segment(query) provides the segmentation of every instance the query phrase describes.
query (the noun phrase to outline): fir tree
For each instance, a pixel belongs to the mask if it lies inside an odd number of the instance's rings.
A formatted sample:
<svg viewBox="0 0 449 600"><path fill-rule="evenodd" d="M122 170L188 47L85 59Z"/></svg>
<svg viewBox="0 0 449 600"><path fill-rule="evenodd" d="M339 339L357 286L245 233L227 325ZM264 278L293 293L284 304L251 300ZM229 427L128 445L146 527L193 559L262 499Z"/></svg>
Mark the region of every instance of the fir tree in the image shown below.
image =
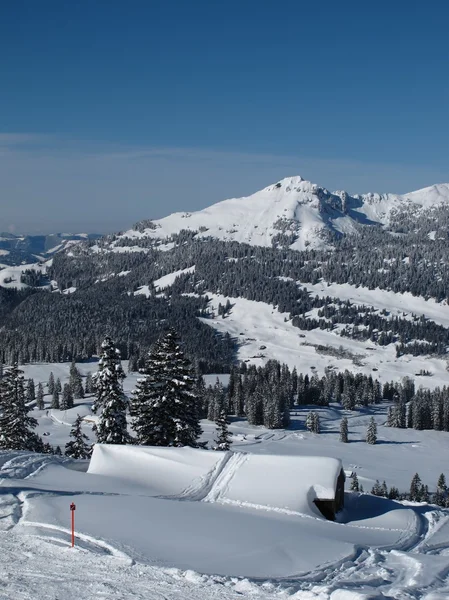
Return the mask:
<svg viewBox="0 0 449 600"><path fill-rule="evenodd" d="M62 451L60 446L58 445L57 445L54 451L54 455L58 456L62 456Z"/></svg>
<svg viewBox="0 0 449 600"><path fill-rule="evenodd" d="M415 474L412 479L410 487L410 500L413 501L419 502L421 499L421 487L422 483L418 473L415 473Z"/></svg>
<svg viewBox="0 0 449 600"><path fill-rule="evenodd" d="M340 423L340 441L344 443L348 443L349 442L348 435L348 419L345 417L343 417Z"/></svg>
<svg viewBox="0 0 449 600"><path fill-rule="evenodd" d="M55 384L55 388L60 394L62 391L62 386L60 378L58 377L56 380Z"/></svg>
<svg viewBox="0 0 449 600"><path fill-rule="evenodd" d="M44 389L42 383L39 383L38 386L36 399L36 403L38 410L44 410L45 407L44 402Z"/></svg>
<svg viewBox="0 0 449 600"><path fill-rule="evenodd" d="M195 380L192 366L190 362L185 356L178 342L177 336L174 330L170 330L165 336L158 340L148 354L142 373L143 377L138 380L131 403L131 413L134 418L133 428L137 435L138 444L162 446L185 446L198 447L198 439L201 434L198 400L194 393Z"/></svg>
<svg viewBox="0 0 449 600"><path fill-rule="evenodd" d="M74 405L72 393L72 389L70 385L71 384L64 384L62 396L62 400L60 404L61 411L62 410L67 410L73 407Z"/></svg>
<svg viewBox="0 0 449 600"><path fill-rule="evenodd" d="M384 480L380 487L380 495L386 498L388 497L388 489L385 481Z"/></svg>
<svg viewBox="0 0 449 600"><path fill-rule="evenodd" d="M76 366L75 362L72 362L70 369L70 375L69 384L72 396L74 398L80 399L84 398L84 389L82 383L82 378Z"/></svg>
<svg viewBox="0 0 449 600"><path fill-rule="evenodd" d="M376 444L377 440L377 426L373 416L372 418L371 416L367 430L366 437L366 441L367 443L372 445Z"/></svg>
<svg viewBox="0 0 449 600"><path fill-rule="evenodd" d="M53 372L50 372L48 383L48 394L52 395L54 393L55 381Z"/></svg>
<svg viewBox="0 0 449 600"><path fill-rule="evenodd" d="M231 440L231 434L228 427L229 423L225 409L222 409L216 421L217 429L217 438L215 441L216 445L213 450L227 451L230 450Z"/></svg>
<svg viewBox="0 0 449 600"><path fill-rule="evenodd" d="M438 479L437 486L442 492L446 492L447 490L445 475L442 473L441 473Z"/></svg>
<svg viewBox="0 0 449 600"><path fill-rule="evenodd" d="M359 483L358 478L356 473L354 472L352 475L351 479L350 490L353 491L359 492L360 488L359 487Z"/></svg>
<svg viewBox="0 0 449 600"><path fill-rule="evenodd" d="M381 486L379 480L376 480L376 481L372 488L371 493L372 494L376 496L381 496Z"/></svg>
<svg viewBox="0 0 449 600"><path fill-rule="evenodd" d="M23 373L15 362L13 366L5 370L3 377L0 381L0 448L16 450L38 450L42 448L42 443L40 439L33 431L37 425L37 421L33 417L29 416L29 409L26 404L25 397Z"/></svg>
<svg viewBox="0 0 449 600"><path fill-rule="evenodd" d="M120 354L111 338L106 337L102 344L98 370L94 375L96 398L93 408L94 412L102 409L98 422L95 428L98 443L121 444L129 443L131 439L127 431L126 411L128 406L128 401L123 391L122 382L125 377L120 360Z"/></svg>
<svg viewBox="0 0 449 600"><path fill-rule="evenodd" d="M94 393L95 391L92 374L93 373L89 372L86 377L85 386L85 393L90 394Z"/></svg>
<svg viewBox="0 0 449 600"><path fill-rule="evenodd" d="M77 459L86 459L90 457L91 453L91 447L88 443L88 437L83 433L82 428L83 418L78 414L70 434L72 440L67 443L65 447L65 455Z"/></svg>
<svg viewBox="0 0 449 600"><path fill-rule="evenodd" d="M51 408L54 409L59 409L60 407L60 401L59 392L55 384L53 393L52 398Z"/></svg>
<svg viewBox="0 0 449 600"><path fill-rule="evenodd" d="M30 402L36 399L35 388L34 380L31 378L27 380L26 395L26 402Z"/></svg>
<svg viewBox="0 0 449 600"><path fill-rule="evenodd" d="M399 498L399 491L397 487L391 486L391 487L388 493L388 498L394 500Z"/></svg>
<svg viewBox="0 0 449 600"><path fill-rule="evenodd" d="M430 499L430 497L427 485L422 484L420 490L420 501L422 502L429 503Z"/></svg>

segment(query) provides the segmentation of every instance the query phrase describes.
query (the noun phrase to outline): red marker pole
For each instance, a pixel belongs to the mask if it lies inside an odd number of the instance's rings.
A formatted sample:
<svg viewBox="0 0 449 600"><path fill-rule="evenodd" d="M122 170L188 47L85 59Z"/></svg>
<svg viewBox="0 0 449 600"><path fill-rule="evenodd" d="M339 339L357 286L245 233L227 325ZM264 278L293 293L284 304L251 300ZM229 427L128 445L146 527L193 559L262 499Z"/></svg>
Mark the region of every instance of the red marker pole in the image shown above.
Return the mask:
<svg viewBox="0 0 449 600"><path fill-rule="evenodd" d="M72 502L70 506L71 516L71 525L72 529L71 534L71 546L74 547L75 543L75 515L76 505Z"/></svg>

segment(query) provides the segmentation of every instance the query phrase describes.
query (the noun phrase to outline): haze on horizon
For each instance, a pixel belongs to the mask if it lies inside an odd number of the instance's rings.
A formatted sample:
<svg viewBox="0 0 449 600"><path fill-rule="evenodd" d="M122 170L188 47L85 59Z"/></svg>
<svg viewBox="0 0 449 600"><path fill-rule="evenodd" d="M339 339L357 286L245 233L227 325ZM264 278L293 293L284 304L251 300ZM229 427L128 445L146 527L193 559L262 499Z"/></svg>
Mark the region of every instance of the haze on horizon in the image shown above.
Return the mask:
<svg viewBox="0 0 449 600"><path fill-rule="evenodd" d="M449 180L449 60L445 43L449 4L381 3L363 6L351 0L341 6L327 0L316 7L287 0L275 8L250 1L243 5L233 0L221 6L201 0L188 5L181 1L124 4L115 0L105 5L83 1L75 3L48 0L44 5L24 2L6 3L0 7L0 50L8 59L3 66L0 105L0 231L27 233L119 231L144 218L159 218L176 211L197 210L226 198L248 195L286 176L299 175L331 190L344 189L351 193L386 192L404 193Z"/></svg>

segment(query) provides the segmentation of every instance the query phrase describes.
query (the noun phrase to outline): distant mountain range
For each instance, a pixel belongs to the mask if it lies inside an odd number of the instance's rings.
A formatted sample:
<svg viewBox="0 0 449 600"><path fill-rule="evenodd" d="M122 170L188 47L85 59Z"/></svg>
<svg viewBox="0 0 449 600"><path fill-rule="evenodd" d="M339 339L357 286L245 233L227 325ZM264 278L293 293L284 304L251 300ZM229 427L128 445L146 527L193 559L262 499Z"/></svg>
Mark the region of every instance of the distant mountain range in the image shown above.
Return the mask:
<svg viewBox="0 0 449 600"><path fill-rule="evenodd" d="M336 238L359 231L361 225L381 226L393 233L400 233L410 227L430 227L433 236L439 235L440 224L444 228L449 210L449 184L436 185L403 195L393 194L365 194L352 196L343 191L330 192L326 189L297 176L284 179L247 197L225 200L200 211L175 213L158 220L140 222L132 229L118 236L112 245L123 246L125 241L131 245L142 245L142 240L153 240L158 244L168 241L183 230L193 232L196 239L210 237L225 241L234 241L257 246L274 247L279 246L299 250L324 248Z"/></svg>
<svg viewBox="0 0 449 600"><path fill-rule="evenodd" d="M375 194L353 195L341 191L331 192L298 176L281 180L250 196L222 201L201 211L176 213L158 220L143 220L128 231L102 237L94 234L57 234L50 236L13 236L7 233L0 238L0 263L9 266L0 270L0 326L6 363L19 354L23 360L55 361L94 356L106 332L119 342L122 356L137 361L169 325L179 331L189 354L204 372L227 372L235 359L261 364L270 357L299 366L305 362L319 368L353 369L406 375L426 370L425 377L445 375L449 346L449 184L440 184L407 194Z"/></svg>
<svg viewBox="0 0 449 600"><path fill-rule="evenodd" d="M46 235L17 235L5 232L0 232L0 263L5 265L12 266L28 263L32 263L50 258L54 254L82 241L99 239L102 235L93 233L57 233Z"/></svg>

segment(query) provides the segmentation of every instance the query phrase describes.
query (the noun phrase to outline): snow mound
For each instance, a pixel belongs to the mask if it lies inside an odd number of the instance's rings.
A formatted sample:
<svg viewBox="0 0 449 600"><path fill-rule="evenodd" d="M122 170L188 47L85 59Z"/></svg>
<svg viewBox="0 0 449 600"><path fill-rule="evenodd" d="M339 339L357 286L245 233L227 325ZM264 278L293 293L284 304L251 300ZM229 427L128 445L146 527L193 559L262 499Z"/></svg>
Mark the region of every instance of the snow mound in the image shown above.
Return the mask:
<svg viewBox="0 0 449 600"><path fill-rule="evenodd" d="M210 472L225 453L193 449L188 447L176 448L143 447L101 444L95 444L88 472L90 474L110 476L143 487L147 486L151 495L170 496L181 496L185 490L198 482Z"/></svg>
<svg viewBox="0 0 449 600"><path fill-rule="evenodd" d="M280 511L300 513L315 517L322 515L314 503L314 499L329 500L334 500L337 480L343 466L339 459L334 458L307 456L293 456L242 454L243 458L215 497L216 501L226 502Z"/></svg>
<svg viewBox="0 0 449 600"><path fill-rule="evenodd" d="M173 448L143 447L97 444L94 449L88 473L113 477L139 487L146 486L150 495L192 500L200 500L289 513L297 513L314 517L323 517L314 503L315 499L334 500L337 479L343 466L339 459L322 457L287 456L247 454L242 452L219 452L188 448Z"/></svg>

